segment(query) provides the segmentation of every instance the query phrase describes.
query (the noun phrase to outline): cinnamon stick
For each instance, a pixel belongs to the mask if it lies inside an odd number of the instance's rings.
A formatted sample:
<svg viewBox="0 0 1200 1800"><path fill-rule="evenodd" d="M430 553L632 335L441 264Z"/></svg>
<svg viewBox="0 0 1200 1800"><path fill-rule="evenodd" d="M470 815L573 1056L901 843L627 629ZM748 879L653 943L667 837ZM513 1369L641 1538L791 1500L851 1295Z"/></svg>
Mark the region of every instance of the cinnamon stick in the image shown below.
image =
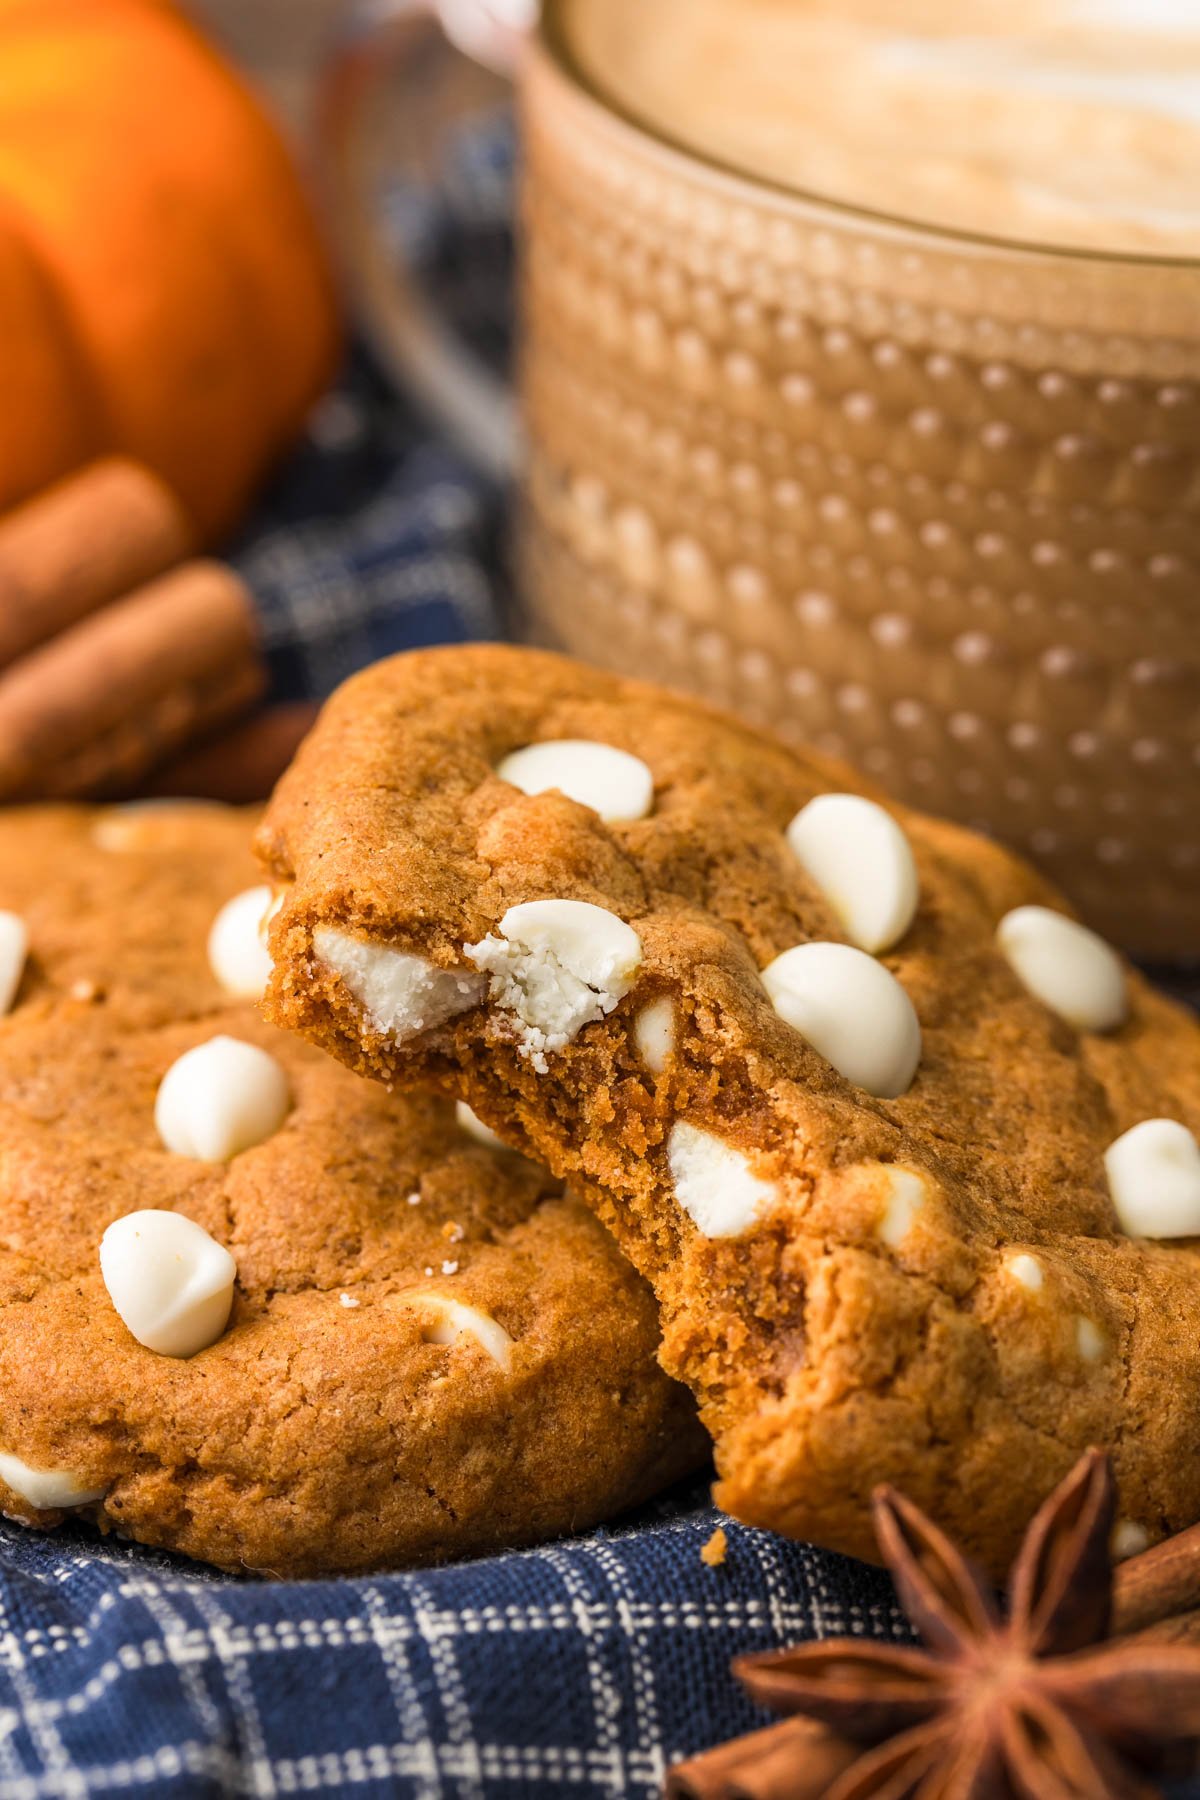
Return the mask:
<svg viewBox="0 0 1200 1800"><path fill-rule="evenodd" d="M51 639L103 606L150 581L193 553L193 532L179 502L165 484L147 468L129 459L113 457L97 461L0 518L0 668Z"/></svg>
<svg viewBox="0 0 1200 1800"><path fill-rule="evenodd" d="M77 623L0 673L0 800L103 793L138 779L149 767L197 733L242 712L261 692L266 678L258 648L252 599L238 576L223 564L196 560Z"/></svg>
<svg viewBox="0 0 1200 1800"><path fill-rule="evenodd" d="M198 744L153 773L140 790L155 795L206 798L237 805L267 798L317 716L316 703L299 702L274 705Z"/></svg>
<svg viewBox="0 0 1200 1800"><path fill-rule="evenodd" d="M1111 1631L1115 1635L1132 1634L1172 1616L1200 1609L1200 1525L1193 1526L1120 1563L1114 1571Z"/></svg>
<svg viewBox="0 0 1200 1800"><path fill-rule="evenodd" d="M1192 1645L1200 1645L1200 1609L1191 1609L1180 1613L1168 1615L1132 1633L1121 1633L1124 1640L1142 1643Z"/></svg>

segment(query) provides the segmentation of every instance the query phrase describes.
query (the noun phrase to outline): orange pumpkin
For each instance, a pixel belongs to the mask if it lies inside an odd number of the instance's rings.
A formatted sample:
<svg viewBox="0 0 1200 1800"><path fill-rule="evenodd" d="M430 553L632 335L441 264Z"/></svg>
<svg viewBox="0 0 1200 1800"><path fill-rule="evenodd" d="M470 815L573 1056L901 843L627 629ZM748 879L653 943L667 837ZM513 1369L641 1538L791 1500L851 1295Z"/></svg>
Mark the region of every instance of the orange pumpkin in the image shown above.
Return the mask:
<svg viewBox="0 0 1200 1800"><path fill-rule="evenodd" d="M328 378L337 352L336 316L329 273L305 197L284 145L256 101L220 57L165 0L0 0L0 511L97 453L121 450L146 462L172 484L207 540L228 529Z"/></svg>

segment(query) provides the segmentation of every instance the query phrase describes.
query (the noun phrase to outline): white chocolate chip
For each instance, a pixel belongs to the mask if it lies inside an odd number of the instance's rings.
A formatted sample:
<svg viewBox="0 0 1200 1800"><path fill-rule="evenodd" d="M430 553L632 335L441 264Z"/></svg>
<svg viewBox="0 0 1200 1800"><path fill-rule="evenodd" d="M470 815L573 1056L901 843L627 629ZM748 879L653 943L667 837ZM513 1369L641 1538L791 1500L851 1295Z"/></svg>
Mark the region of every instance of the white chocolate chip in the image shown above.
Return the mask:
<svg viewBox="0 0 1200 1800"><path fill-rule="evenodd" d="M1136 1521L1126 1519L1116 1521L1111 1534L1109 1548L1113 1561L1122 1561L1139 1554L1148 1548L1150 1541L1150 1534L1143 1525Z"/></svg>
<svg viewBox="0 0 1200 1800"><path fill-rule="evenodd" d="M94 821L91 831L93 845L103 850L117 852L138 847L143 819L161 813L169 808L170 802L159 799L127 803L107 809Z"/></svg>
<svg viewBox="0 0 1200 1800"><path fill-rule="evenodd" d="M631 988L643 955L640 939L629 925L606 909L590 903L563 899L543 899L510 907L499 924L499 933L463 947L467 957L490 976L490 1000L507 1017L519 1050L541 1074L548 1070L547 1053L562 1050L584 1026L607 1015Z"/></svg>
<svg viewBox="0 0 1200 1800"><path fill-rule="evenodd" d="M360 1299L347 1292L343 1292L339 1294L339 1302L340 1306L346 1309L354 1309L360 1307L361 1303Z"/></svg>
<svg viewBox="0 0 1200 1800"><path fill-rule="evenodd" d="M231 994L250 999L261 999L272 970L272 961L264 942L261 928L274 902L271 886L263 884L244 891L227 902L216 915L208 937L207 950L210 966L220 985Z"/></svg>
<svg viewBox="0 0 1200 1800"><path fill-rule="evenodd" d="M152 848L181 823L179 816L214 810L215 803L198 799L171 797L138 800L107 808L92 825L91 838L96 847L109 852L137 851ZM166 825L166 835L160 828Z"/></svg>
<svg viewBox="0 0 1200 1800"><path fill-rule="evenodd" d="M483 978L471 972L442 970L424 958L383 944L355 937L329 927L318 927L313 933L313 947L319 959L334 969L366 1014L371 1027L401 1043L439 1025L477 1004L487 991Z"/></svg>
<svg viewBox="0 0 1200 1800"><path fill-rule="evenodd" d="M709 1239L739 1237L750 1231L775 1196L775 1186L755 1175L745 1155L716 1134L679 1120L672 1128L667 1141L667 1158L677 1201L703 1235Z"/></svg>
<svg viewBox="0 0 1200 1800"><path fill-rule="evenodd" d="M465 1102L460 1100L456 1104L456 1117L458 1126L482 1144L490 1148L504 1149L505 1145L499 1135L484 1123Z"/></svg>
<svg viewBox="0 0 1200 1800"><path fill-rule="evenodd" d="M998 947L1026 989L1068 1023L1082 1031L1105 1032L1120 1025L1128 1013L1125 975L1119 957L1101 937L1075 920L1045 907L1029 905L1012 910L1001 919L996 934Z"/></svg>
<svg viewBox="0 0 1200 1800"><path fill-rule="evenodd" d="M1200 1145L1192 1131L1176 1120L1162 1118L1143 1121L1116 1139L1104 1153L1104 1163L1110 1192L1122 1231L1131 1236L1170 1238L1200 1236Z"/></svg>
<svg viewBox="0 0 1200 1800"><path fill-rule="evenodd" d="M1085 1362L1092 1363L1098 1362L1105 1354L1107 1347L1106 1338L1094 1321L1084 1315L1078 1315L1075 1324L1075 1339L1078 1353Z"/></svg>
<svg viewBox="0 0 1200 1800"><path fill-rule="evenodd" d="M641 1060L652 1074L661 1074L675 1051L675 1006L670 996L663 995L644 1006L634 1019L634 1041Z"/></svg>
<svg viewBox="0 0 1200 1800"><path fill-rule="evenodd" d="M893 1098L907 1091L913 1079L921 1056L921 1034L916 1014L903 987L881 963L854 947L818 941L801 945L779 955L762 973L762 980L777 1012L848 1080L876 1097Z"/></svg>
<svg viewBox="0 0 1200 1800"><path fill-rule="evenodd" d="M886 1177L887 1193L884 1209L876 1229L878 1238L890 1248L897 1248L907 1235L917 1215L923 1209L927 1196L925 1180L914 1171L892 1165L882 1165Z"/></svg>
<svg viewBox="0 0 1200 1800"><path fill-rule="evenodd" d="M236 1267L233 1256L193 1220L172 1212L147 1208L124 1216L109 1226L100 1243L100 1265L104 1282L117 1313L137 1341L156 1353L179 1358L191 1357L216 1341L225 1329L232 1304Z"/></svg>
<svg viewBox="0 0 1200 1800"><path fill-rule="evenodd" d="M208 1162L224 1162L270 1137L283 1124L292 1103L286 1074L275 1058L256 1046L221 1034L181 1055L163 1077L156 1099L155 1122L162 1141L169 1151Z"/></svg>
<svg viewBox="0 0 1200 1800"><path fill-rule="evenodd" d="M632 984L643 955L640 939L631 927L608 909L585 902L553 898L528 902L509 908L499 925L501 938L525 951L548 954L578 980L597 990L607 990L620 998Z"/></svg>
<svg viewBox="0 0 1200 1800"><path fill-rule="evenodd" d="M0 1452L0 1480L35 1510L43 1511L64 1509L94 1503L104 1498L106 1488L89 1487L85 1479L66 1469L37 1469L12 1453Z"/></svg>
<svg viewBox="0 0 1200 1800"><path fill-rule="evenodd" d="M838 918L851 942L863 951L878 953L894 945L910 927L919 899L917 871L908 838L890 814L875 802L853 794L822 794L793 817L786 834L789 845Z"/></svg>
<svg viewBox="0 0 1200 1800"><path fill-rule="evenodd" d="M1005 1266L1012 1279L1029 1292L1039 1292L1044 1284L1044 1270L1040 1261L1030 1253L1019 1252L1006 1259Z"/></svg>
<svg viewBox="0 0 1200 1800"><path fill-rule="evenodd" d="M29 941L27 926L20 916L9 911L0 911L0 1017L10 1011L20 984L26 961Z"/></svg>
<svg viewBox="0 0 1200 1800"><path fill-rule="evenodd" d="M653 775L642 759L604 743L572 738L534 743L505 757L495 770L499 778L530 796L553 790L597 812L601 819L609 822L638 820L649 813L653 803Z"/></svg>
<svg viewBox="0 0 1200 1800"><path fill-rule="evenodd" d="M462 1335L470 1337L505 1371L510 1367L513 1341L510 1335L492 1316L477 1308L435 1293L414 1292L389 1296L385 1304L392 1307L413 1307L427 1314L428 1320L423 1329L424 1341L449 1346Z"/></svg>

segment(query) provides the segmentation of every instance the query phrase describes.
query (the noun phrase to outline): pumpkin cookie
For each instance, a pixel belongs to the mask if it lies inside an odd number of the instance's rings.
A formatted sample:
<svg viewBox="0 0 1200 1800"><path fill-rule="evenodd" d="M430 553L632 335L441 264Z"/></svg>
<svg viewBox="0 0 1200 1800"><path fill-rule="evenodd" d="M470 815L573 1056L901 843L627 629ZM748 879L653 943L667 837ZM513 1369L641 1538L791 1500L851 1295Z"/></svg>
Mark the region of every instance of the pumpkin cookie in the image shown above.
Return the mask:
<svg viewBox="0 0 1200 1800"><path fill-rule="evenodd" d="M1139 980L1023 863L975 835L875 800L847 770L793 752L696 702L532 651L482 646L399 657L354 679L335 696L270 805L259 847L286 894L272 929L268 1014L382 1081L425 1080L464 1098L499 1132L579 1187L658 1294L666 1370L690 1384L716 1442L721 1504L741 1518L862 1555L872 1554L869 1497L877 1481L895 1480L999 1572L1036 1506L1088 1443L1112 1446L1121 1487L1124 1543L1155 1537L1200 1516L1200 1181L1200 1027Z"/></svg>
<svg viewBox="0 0 1200 1800"><path fill-rule="evenodd" d="M599 1225L542 1167L482 1142L483 1129L443 1098L389 1095L260 1020L254 998L269 968L257 927L270 897L247 851L252 819L224 808L171 806L101 811L59 808L0 815L0 1137L0 1511L31 1525L55 1525L70 1511L124 1535L231 1568L299 1575L426 1561L548 1537L613 1515L697 1463L705 1448L690 1399L657 1369L654 1301Z"/></svg>

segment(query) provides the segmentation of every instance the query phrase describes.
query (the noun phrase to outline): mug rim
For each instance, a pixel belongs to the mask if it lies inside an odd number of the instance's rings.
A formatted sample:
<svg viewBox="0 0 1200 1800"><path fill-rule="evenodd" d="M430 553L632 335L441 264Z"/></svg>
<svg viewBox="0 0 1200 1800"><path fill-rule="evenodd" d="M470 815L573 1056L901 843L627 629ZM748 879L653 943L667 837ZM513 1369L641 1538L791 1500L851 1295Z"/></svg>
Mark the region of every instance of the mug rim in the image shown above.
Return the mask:
<svg viewBox="0 0 1200 1800"><path fill-rule="evenodd" d="M1036 258L1056 261L1068 268L1118 268L1200 275L1200 253L1179 255L1056 244L1036 239L973 231L847 201L750 171L700 148L647 121L587 75L570 47L562 16L567 0L542 0L532 44L552 68L595 113L647 148L718 177L747 199L767 197L804 216L819 215L828 223L848 222L904 234L941 250L968 249L997 252L1016 258Z"/></svg>

